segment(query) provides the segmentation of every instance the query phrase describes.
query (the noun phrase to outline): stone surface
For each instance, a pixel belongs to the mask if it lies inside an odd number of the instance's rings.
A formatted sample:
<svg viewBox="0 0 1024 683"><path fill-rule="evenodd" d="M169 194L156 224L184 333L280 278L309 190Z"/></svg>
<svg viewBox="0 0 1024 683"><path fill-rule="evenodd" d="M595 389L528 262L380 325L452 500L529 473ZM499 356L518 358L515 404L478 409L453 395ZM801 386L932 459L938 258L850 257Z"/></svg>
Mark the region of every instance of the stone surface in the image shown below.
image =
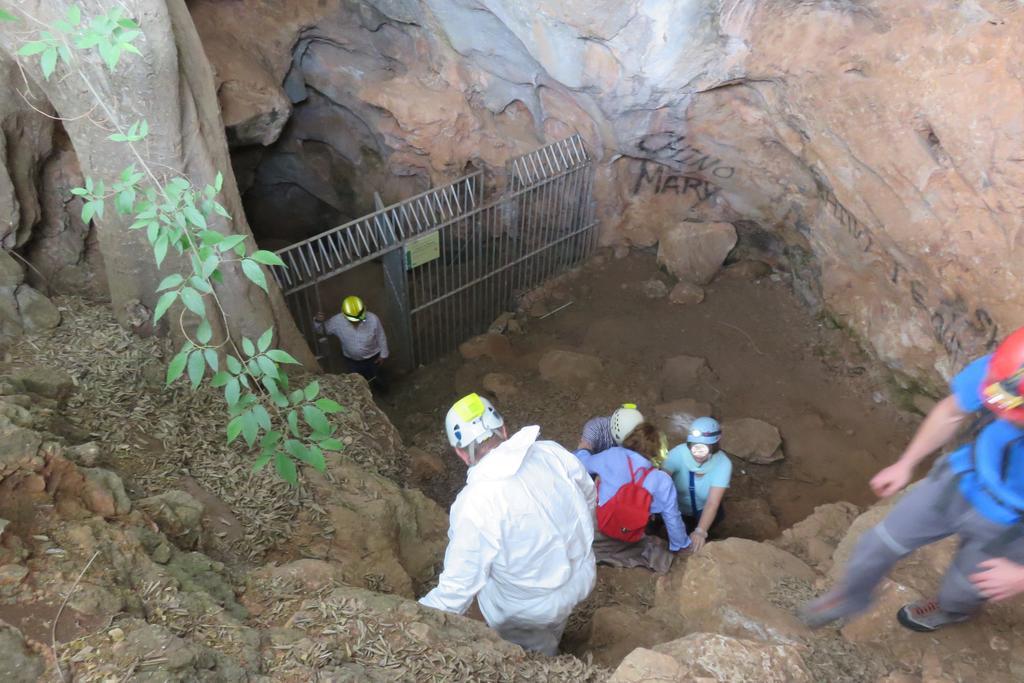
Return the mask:
<svg viewBox="0 0 1024 683"><path fill-rule="evenodd" d="M735 228L729 223L685 223L661 236L658 248L658 262L679 279L698 285L704 285L711 281L722 265L729 252L735 246L737 238Z"/></svg>
<svg viewBox="0 0 1024 683"><path fill-rule="evenodd" d="M516 396L520 393L518 382L514 376L504 373L488 373L482 378L481 383L484 390L494 396L497 401L502 402Z"/></svg>
<svg viewBox="0 0 1024 683"><path fill-rule="evenodd" d="M13 375L14 379L21 383L28 392L60 401L66 399L74 390L74 383L72 377L63 370L51 367L35 366L18 370Z"/></svg>
<svg viewBox="0 0 1024 683"><path fill-rule="evenodd" d="M732 279L741 280L754 280L766 277L772 273L772 268L768 264L758 260L742 260L731 264L724 268L718 273L717 278L723 280L728 280Z"/></svg>
<svg viewBox="0 0 1024 683"><path fill-rule="evenodd" d="M653 299L663 298L669 294L669 290L667 286L663 281L657 279L645 280L641 285L641 290L645 297Z"/></svg>
<svg viewBox="0 0 1024 683"><path fill-rule="evenodd" d="M715 537L737 537L762 541L776 538L780 533L779 524L768 503L764 498L747 498L735 499L727 497L724 503L726 516L714 530Z"/></svg>
<svg viewBox="0 0 1024 683"><path fill-rule="evenodd" d="M409 447L407 454L409 462L409 475L411 480L415 483L422 483L427 482L444 473L445 469L445 464L442 458L435 454L426 452L419 448L415 447Z"/></svg>
<svg viewBox="0 0 1024 683"><path fill-rule="evenodd" d="M681 281L673 287L668 296L670 302L674 304L683 305L692 305L701 303L704 299L705 295L704 289L698 285L685 281Z"/></svg>
<svg viewBox="0 0 1024 683"><path fill-rule="evenodd" d="M683 680L708 680L725 682L740 681L755 681L767 683L811 683L813 678L804 661L798 648L787 645L768 644L754 640L733 638L713 633L695 633L680 639L656 646L654 650L674 657L683 667Z"/></svg>
<svg viewBox="0 0 1024 683"><path fill-rule="evenodd" d="M179 490L172 490L158 495L136 500L135 505L149 515L161 530L179 547L185 549L193 549L198 545L201 535L204 510L203 504L189 493Z"/></svg>
<svg viewBox="0 0 1024 683"><path fill-rule="evenodd" d="M24 281L24 269L20 262L6 250L0 250L0 288L11 288L16 287Z"/></svg>
<svg viewBox="0 0 1024 683"><path fill-rule="evenodd" d="M695 418L713 415L712 406L708 403L689 398L679 398L668 402L658 404L654 406L652 415L646 415L676 443L685 441L690 425Z"/></svg>
<svg viewBox="0 0 1024 683"><path fill-rule="evenodd" d="M42 656L29 647L20 631L0 621L0 678L9 683L35 683L41 679L46 667Z"/></svg>
<svg viewBox="0 0 1024 683"><path fill-rule="evenodd" d="M488 358L499 362L510 360L515 355L508 338L500 334L488 333L474 337L459 345L459 353L465 360L476 360L482 358Z"/></svg>
<svg viewBox="0 0 1024 683"><path fill-rule="evenodd" d="M628 606L616 605L598 608L594 613L582 647L583 650L593 653L594 661L603 666L617 666L633 649L652 647L669 639L673 633L668 627Z"/></svg>
<svg viewBox="0 0 1024 683"><path fill-rule="evenodd" d="M121 478L115 473L106 469L96 467L92 468L80 468L81 473L85 476L86 483L85 490L85 501L90 510L105 518L126 514L131 510L131 502L126 493Z"/></svg>
<svg viewBox="0 0 1024 683"><path fill-rule="evenodd" d="M626 657L608 680L608 683L647 683L651 681L680 682L685 681L683 665L676 659L669 655L644 648L637 648Z"/></svg>
<svg viewBox="0 0 1024 683"><path fill-rule="evenodd" d="M726 419L722 424L722 437L721 448L730 455L755 464L768 464L783 459L784 455L781 449L781 437L777 428L763 421L753 418Z"/></svg>
<svg viewBox="0 0 1024 683"><path fill-rule="evenodd" d="M601 360L597 356L562 350L547 351L541 358L538 366L542 379L567 388L581 390L598 381L602 375L603 367Z"/></svg>
<svg viewBox="0 0 1024 683"><path fill-rule="evenodd" d="M705 359L691 356L680 355L666 359L660 378L661 386L660 393L661 399L666 402L694 395L694 388L711 377L711 371Z"/></svg>
<svg viewBox="0 0 1024 683"><path fill-rule="evenodd" d="M836 547L848 531L853 521L860 513L859 508L851 503L839 502L816 507L813 514L783 532L775 542L780 547L822 571L827 571L831 565L831 559Z"/></svg>

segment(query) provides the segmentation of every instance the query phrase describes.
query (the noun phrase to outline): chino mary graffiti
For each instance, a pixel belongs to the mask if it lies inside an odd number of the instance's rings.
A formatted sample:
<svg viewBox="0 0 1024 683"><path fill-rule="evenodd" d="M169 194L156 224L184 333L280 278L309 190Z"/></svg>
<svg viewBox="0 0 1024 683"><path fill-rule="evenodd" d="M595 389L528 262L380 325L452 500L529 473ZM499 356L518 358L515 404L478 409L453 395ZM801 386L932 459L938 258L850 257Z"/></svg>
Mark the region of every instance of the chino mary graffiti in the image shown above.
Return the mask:
<svg viewBox="0 0 1024 683"><path fill-rule="evenodd" d="M733 177L736 168L726 165L719 159L686 142L686 136L672 132L650 133L640 138L637 144L638 156L658 162L674 169L696 171L724 180Z"/></svg>
<svg viewBox="0 0 1024 683"><path fill-rule="evenodd" d="M653 193L660 194L667 192L682 195L692 192L698 199L698 204L717 194L720 190L713 184L702 178L681 173L674 173L660 164L653 164L643 159L633 190L633 195L638 194L644 187L649 186Z"/></svg>
<svg viewBox="0 0 1024 683"><path fill-rule="evenodd" d="M864 253L869 253L878 258L885 264L890 273L889 279L893 285L905 287L915 305L929 315L934 336L941 343L956 365L961 354L965 349L964 338L980 339L985 349L990 349L996 344L999 328L985 308L970 309L959 293L952 297L940 296L937 300L933 300L926 286L921 281L906 278L908 271L887 251L878 245L871 228L860 221L842 204L830 190L821 187L819 195L849 236L853 238Z"/></svg>

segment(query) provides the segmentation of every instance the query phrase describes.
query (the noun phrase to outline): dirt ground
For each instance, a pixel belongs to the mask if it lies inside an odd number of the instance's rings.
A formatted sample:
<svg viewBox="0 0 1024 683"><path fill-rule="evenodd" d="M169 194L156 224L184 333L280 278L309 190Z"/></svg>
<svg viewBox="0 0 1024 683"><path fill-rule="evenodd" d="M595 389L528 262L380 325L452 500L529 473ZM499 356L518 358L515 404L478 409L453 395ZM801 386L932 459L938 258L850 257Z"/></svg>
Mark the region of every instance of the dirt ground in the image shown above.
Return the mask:
<svg viewBox="0 0 1024 683"><path fill-rule="evenodd" d="M721 277L707 287L703 303L685 306L645 295L643 282L658 278L671 287L672 279L658 269L654 254L635 251L619 260L603 252L573 273L548 287L545 301L531 311L535 314L568 306L543 318L527 315L523 333L509 335L513 353L502 359L484 358L466 361L456 352L395 382L390 394L379 402L409 444L442 457L446 472L421 485L426 493L447 508L465 481L465 467L450 455L442 429L445 409L464 392L483 391L481 381L487 372L514 375L518 391L498 404L511 428L539 423L544 437L574 449L583 423L592 416L607 415L620 403L630 401L649 411L659 402L665 360L678 354L705 358L716 378L698 399L711 403L715 418L753 417L772 423L782 434L785 460L769 465L753 465L734 459L734 478L725 502L755 499L766 500L781 529L808 516L816 505L845 499L861 506L874 501L866 483L873 473L896 458L921 417L896 406L902 400L888 370L862 353L846 334L824 319L817 319L796 298L783 273L755 280ZM598 356L605 372L598 385L587 391L566 390L543 380L537 368L541 355L556 348ZM763 524L733 520L753 538L764 535Z"/></svg>

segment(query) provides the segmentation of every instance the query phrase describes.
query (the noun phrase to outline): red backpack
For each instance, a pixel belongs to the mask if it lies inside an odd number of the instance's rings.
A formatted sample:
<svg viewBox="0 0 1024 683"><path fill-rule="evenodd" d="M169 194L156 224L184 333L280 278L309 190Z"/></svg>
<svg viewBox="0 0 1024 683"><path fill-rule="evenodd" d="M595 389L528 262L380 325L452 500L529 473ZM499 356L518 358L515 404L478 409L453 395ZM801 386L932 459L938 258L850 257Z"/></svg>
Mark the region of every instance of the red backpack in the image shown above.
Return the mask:
<svg viewBox="0 0 1024 683"><path fill-rule="evenodd" d="M645 534L645 529L649 520L652 496L643 486L644 480L653 468L643 468L635 472L630 458L627 456L631 480L620 487L612 497L602 505L598 506L596 511L598 530L606 536L631 543L641 540ZM600 489L600 479L597 483L598 497ZM639 480L635 477L639 474Z"/></svg>

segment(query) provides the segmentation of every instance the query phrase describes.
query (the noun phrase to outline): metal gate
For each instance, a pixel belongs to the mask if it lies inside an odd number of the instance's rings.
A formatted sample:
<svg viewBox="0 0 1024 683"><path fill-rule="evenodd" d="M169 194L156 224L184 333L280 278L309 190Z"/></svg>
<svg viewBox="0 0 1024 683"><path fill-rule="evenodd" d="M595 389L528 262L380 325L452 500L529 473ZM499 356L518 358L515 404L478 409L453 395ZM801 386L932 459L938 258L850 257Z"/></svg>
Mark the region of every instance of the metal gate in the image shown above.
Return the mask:
<svg viewBox="0 0 1024 683"><path fill-rule="evenodd" d="M313 331L313 317L318 310L337 310L339 301L321 302L321 286L329 279L372 260L381 262L390 306L380 317L389 317L391 354L408 366L428 363L453 350L462 341L486 330L497 316L511 308L518 296L564 270L577 264L595 249L597 240L592 196L593 174L591 159L578 134L507 162L507 188L487 198L483 173L479 171L277 251L288 267L273 269L295 319L323 367L333 368L326 343Z"/></svg>

